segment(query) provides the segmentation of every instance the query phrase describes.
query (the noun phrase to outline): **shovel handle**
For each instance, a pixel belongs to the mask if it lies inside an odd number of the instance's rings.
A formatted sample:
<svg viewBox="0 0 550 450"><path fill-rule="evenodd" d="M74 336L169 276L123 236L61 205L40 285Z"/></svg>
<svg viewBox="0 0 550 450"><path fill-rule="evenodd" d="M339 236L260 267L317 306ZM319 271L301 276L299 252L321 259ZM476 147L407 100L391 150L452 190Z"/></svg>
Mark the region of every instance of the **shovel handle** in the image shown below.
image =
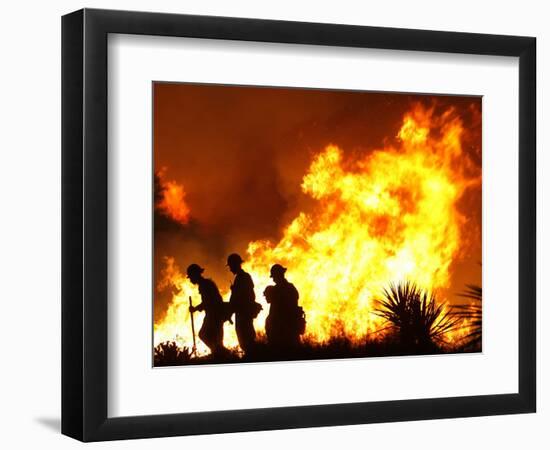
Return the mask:
<svg viewBox="0 0 550 450"><path fill-rule="evenodd" d="M195 353L196 351L196 341L195 334L194 319L193 312L190 311L191 324L193 340L193 347L192 352ZM189 296L189 307L191 308L193 307L192 302L192 298L193 297Z"/></svg>

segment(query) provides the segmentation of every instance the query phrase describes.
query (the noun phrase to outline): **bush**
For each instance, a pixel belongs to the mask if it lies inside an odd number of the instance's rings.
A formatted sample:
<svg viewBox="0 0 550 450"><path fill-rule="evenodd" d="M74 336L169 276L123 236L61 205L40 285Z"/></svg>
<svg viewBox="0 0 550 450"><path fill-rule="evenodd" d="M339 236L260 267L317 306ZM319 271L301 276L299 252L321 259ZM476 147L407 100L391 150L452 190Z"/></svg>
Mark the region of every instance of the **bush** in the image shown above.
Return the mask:
<svg viewBox="0 0 550 450"><path fill-rule="evenodd" d="M191 353L188 347L179 348L176 342L170 341L172 342L164 342L158 345L154 349L154 366L167 366L188 364L191 358Z"/></svg>
<svg viewBox="0 0 550 450"><path fill-rule="evenodd" d="M468 332L462 339L462 344L465 349L476 349L481 350L482 338L482 289L480 286L472 285L467 285L467 289L459 295L462 297L470 299L472 302L468 304L454 305L454 315L466 323L469 328Z"/></svg>
<svg viewBox="0 0 550 450"><path fill-rule="evenodd" d="M439 303L433 294L411 282L392 283L383 292L383 298L378 301L378 307L375 314L386 319L398 334L400 343L405 352L424 352L433 351L437 344L445 344L445 335L456 328L461 319L445 309L445 303Z"/></svg>

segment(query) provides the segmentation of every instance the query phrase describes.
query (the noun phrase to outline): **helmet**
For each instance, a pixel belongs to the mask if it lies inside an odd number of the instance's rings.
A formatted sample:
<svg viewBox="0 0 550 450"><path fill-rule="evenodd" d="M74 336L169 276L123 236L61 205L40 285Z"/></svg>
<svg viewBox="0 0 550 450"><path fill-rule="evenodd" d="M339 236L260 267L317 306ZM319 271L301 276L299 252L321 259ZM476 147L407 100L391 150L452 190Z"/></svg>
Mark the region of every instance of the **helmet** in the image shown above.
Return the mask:
<svg viewBox="0 0 550 450"><path fill-rule="evenodd" d="M270 271L272 278L274 274L284 275L287 269L281 265L279 264L275 264L271 267Z"/></svg>
<svg viewBox="0 0 550 450"><path fill-rule="evenodd" d="M204 269L197 264L195 264L193 263L187 267L187 274L188 276L199 275L203 273L204 271Z"/></svg>
<svg viewBox="0 0 550 450"><path fill-rule="evenodd" d="M243 261L240 255L236 253L233 253L229 255L227 259L227 264L228 266L234 264L242 264L243 262Z"/></svg>

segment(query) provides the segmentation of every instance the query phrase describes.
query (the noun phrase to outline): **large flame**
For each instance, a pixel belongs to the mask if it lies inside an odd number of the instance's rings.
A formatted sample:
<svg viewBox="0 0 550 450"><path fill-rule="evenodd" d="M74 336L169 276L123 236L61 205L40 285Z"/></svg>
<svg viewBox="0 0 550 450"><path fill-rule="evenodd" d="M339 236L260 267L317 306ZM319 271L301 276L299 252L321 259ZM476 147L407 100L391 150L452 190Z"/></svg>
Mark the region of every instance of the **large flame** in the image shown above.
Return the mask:
<svg viewBox="0 0 550 450"><path fill-rule="evenodd" d="M467 175L470 162L462 152L463 123L452 109L436 117L433 110L417 106L405 115L394 145L364 153L347 154L339 147L331 144L315 156L302 182L301 189L315 200L313 208L300 213L283 231L282 239L276 243L269 240L249 242L245 267L255 280L257 299L264 302L264 310L256 320L257 329L263 330L268 308L262 293L265 287L270 284L269 267L277 262L288 268L287 278L296 285L307 317L306 339L315 342L324 342L335 336L345 336L353 341L358 341L383 327L382 319L373 313L376 299L390 282L409 280L431 291L437 291L450 285L450 266L461 250L461 228L466 219L455 207L466 188L480 182L480 178ZM175 340L182 346L192 346L192 338L189 325L188 296L199 299L197 289L182 275L173 258L166 258L167 264L159 283L159 289L171 285L175 290L165 317L155 325L155 344L168 340ZM230 348L238 345L233 328L226 324L224 344ZM222 289L222 294L227 300L228 292ZM201 346L198 351L206 352L206 347Z"/></svg>

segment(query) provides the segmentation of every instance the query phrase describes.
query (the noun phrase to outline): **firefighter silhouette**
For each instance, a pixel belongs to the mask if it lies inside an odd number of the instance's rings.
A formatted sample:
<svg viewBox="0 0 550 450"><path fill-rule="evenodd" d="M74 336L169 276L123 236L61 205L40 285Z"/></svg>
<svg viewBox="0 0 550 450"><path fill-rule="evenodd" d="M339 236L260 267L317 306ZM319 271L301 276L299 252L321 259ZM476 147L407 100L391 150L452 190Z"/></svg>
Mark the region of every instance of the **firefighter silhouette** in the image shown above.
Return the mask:
<svg viewBox="0 0 550 450"><path fill-rule="evenodd" d="M284 351L293 350L297 348L300 342L300 335L305 331L305 317L302 309L298 305L299 294L295 286L285 278L285 273L287 269L279 264L271 266L270 275L275 284L267 287L264 291L264 295L270 306L269 314L266 320L266 332L269 346L276 351Z"/></svg>
<svg viewBox="0 0 550 450"><path fill-rule="evenodd" d="M205 311L205 316L199 333L199 337L209 348L213 356L220 356L225 354L227 350L223 345L223 325L227 318L224 309L224 303L217 286L214 281L203 277L204 269L196 264L190 264L187 269L187 278L195 285L197 285L201 298L201 303L195 306L190 306L189 310L192 314L196 311Z"/></svg>
<svg viewBox="0 0 550 450"><path fill-rule="evenodd" d="M235 276L234 280L231 286L231 295L229 300L231 311L235 313L235 324L236 332L239 344L245 355L249 355L254 352L256 340L256 332L254 328L253 320L258 314L262 306L255 302L254 284L250 275L242 269L242 265L243 261L239 254L233 253L227 257L227 265L229 269Z"/></svg>

